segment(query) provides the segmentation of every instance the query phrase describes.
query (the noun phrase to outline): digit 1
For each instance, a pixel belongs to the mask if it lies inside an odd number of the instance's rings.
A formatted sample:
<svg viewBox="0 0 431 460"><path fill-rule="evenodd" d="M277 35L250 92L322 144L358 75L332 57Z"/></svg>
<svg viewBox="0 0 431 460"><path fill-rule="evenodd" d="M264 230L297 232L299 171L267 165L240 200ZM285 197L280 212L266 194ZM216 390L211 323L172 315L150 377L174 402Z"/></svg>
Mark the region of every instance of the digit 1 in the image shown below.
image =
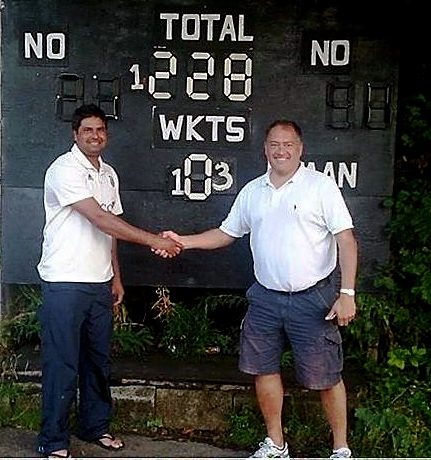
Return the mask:
<svg viewBox="0 0 431 460"><path fill-rule="evenodd" d="M134 74L134 82L131 86L131 89L134 90L140 90L144 89L144 85L140 82L140 77L139 64L133 64L131 68L128 70Z"/></svg>
<svg viewBox="0 0 431 460"><path fill-rule="evenodd" d="M174 188L171 192L171 195L176 196L183 196L184 194L184 190L181 189L181 170L182 169L178 168L174 170L173 169L172 174L175 178L175 190Z"/></svg>

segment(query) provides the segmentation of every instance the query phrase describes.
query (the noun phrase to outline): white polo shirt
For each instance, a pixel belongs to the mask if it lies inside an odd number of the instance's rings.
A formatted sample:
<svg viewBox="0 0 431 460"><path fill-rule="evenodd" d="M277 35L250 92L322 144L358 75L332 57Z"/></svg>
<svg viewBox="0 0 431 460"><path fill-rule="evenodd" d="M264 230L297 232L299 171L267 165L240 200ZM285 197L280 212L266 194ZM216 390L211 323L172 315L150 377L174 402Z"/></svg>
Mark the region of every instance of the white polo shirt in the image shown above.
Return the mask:
<svg viewBox="0 0 431 460"><path fill-rule="evenodd" d="M306 289L327 276L334 270L337 262L337 248L334 235L342 231L353 227L352 219L338 186L333 179L320 172L309 170L302 164L294 176L277 190L271 183L268 172L245 185L236 198L228 215L219 228L230 236L238 238L250 232L250 244L253 257L254 273L258 282L269 289L292 292Z"/></svg>
<svg viewBox="0 0 431 460"><path fill-rule="evenodd" d="M112 242L111 236L101 231L80 213L72 209L70 205L87 198L92 197L99 203L102 208L117 215L123 212L119 194L119 184L118 177L113 168L100 159L100 167L99 171L95 168L74 143L70 151L58 157L48 168L45 175L44 193L45 223L43 234L42 256L37 268L40 276L43 280L51 282L104 282L110 280L113 275L111 256Z"/></svg>

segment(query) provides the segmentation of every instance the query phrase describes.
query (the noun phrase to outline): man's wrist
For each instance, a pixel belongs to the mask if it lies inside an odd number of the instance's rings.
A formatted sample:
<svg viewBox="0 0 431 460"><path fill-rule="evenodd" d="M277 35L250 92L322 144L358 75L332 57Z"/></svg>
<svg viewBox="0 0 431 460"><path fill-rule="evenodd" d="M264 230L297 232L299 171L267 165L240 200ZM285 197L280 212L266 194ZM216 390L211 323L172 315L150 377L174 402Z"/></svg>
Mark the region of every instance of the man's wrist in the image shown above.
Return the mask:
<svg viewBox="0 0 431 460"><path fill-rule="evenodd" d="M350 296L350 297L354 297L355 295L355 291L354 289L346 288L341 288L339 292L341 293L339 294L344 294Z"/></svg>

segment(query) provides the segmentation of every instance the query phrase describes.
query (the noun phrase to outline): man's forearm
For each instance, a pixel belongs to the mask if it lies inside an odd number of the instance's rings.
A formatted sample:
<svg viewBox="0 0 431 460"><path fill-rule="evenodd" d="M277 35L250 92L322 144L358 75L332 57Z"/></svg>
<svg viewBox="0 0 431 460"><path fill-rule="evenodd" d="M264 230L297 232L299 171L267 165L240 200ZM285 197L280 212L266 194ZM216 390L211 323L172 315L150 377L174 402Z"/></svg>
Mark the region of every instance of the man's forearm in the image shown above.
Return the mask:
<svg viewBox="0 0 431 460"><path fill-rule="evenodd" d="M341 287L343 288L354 289L356 283L358 254L357 243L352 231L351 230L347 230L335 236L336 238L339 250L339 262L341 273Z"/></svg>
<svg viewBox="0 0 431 460"><path fill-rule="evenodd" d="M151 246L149 247L156 246L160 237L143 229L133 226L115 215L103 210L93 198L89 198L73 204L72 207L83 215L95 226L101 231L110 235L115 238L142 245Z"/></svg>
<svg viewBox="0 0 431 460"><path fill-rule="evenodd" d="M186 235L181 236L181 242L184 246L184 249L195 249L210 250L219 248L227 246L235 241L235 238L228 235L219 229L215 228L198 234Z"/></svg>
<svg viewBox="0 0 431 460"><path fill-rule="evenodd" d="M120 218L107 212L102 216L93 222L99 229L115 238L142 245L150 246L156 246L159 236L145 230L129 224Z"/></svg>
<svg viewBox="0 0 431 460"><path fill-rule="evenodd" d="M118 257L117 240L114 236L112 240L111 261L114 274L114 276L121 280L121 275Z"/></svg>

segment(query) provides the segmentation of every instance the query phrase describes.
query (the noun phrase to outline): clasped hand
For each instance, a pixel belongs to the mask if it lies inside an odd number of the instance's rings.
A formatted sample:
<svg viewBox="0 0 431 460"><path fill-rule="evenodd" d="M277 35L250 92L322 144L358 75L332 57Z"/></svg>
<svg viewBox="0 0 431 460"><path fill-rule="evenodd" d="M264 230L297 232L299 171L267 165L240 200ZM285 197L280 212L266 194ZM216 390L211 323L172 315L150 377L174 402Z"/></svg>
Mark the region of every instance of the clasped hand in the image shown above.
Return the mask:
<svg viewBox="0 0 431 460"><path fill-rule="evenodd" d="M182 244L179 239L174 237L179 235L171 231L164 231L157 236L162 237L157 240L157 246L151 247L151 251L163 258L171 258L175 257L181 253L184 248Z"/></svg>
<svg viewBox="0 0 431 460"><path fill-rule="evenodd" d="M176 233L170 230L164 231L158 234L161 238L161 243L156 247L151 247L151 251L157 255L163 258L172 258L180 254L184 250L184 246L181 241L181 237Z"/></svg>

